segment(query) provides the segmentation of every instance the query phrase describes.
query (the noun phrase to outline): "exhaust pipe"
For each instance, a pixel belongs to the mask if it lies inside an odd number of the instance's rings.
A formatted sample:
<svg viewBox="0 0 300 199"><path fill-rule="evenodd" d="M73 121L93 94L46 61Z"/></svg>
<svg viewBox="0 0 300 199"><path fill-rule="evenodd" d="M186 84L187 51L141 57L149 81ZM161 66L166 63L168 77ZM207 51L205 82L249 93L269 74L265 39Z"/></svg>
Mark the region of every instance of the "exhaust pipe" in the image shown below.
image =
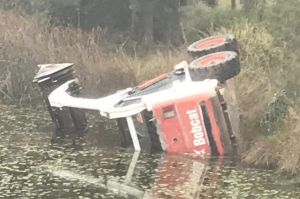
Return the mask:
<svg viewBox="0 0 300 199"><path fill-rule="evenodd" d="M40 69L34 78L33 82L38 84L40 88L49 113L53 122L54 126L54 138L59 137L63 138L67 135L71 135L74 134L78 136L83 136L87 129L87 121L84 110L75 108L63 107L64 108L51 107L48 97L51 92L66 82L75 79L74 74L73 63L64 63L62 64L47 64L37 65ZM80 95L80 85L74 82L70 87L69 91L71 95L76 96Z"/></svg>

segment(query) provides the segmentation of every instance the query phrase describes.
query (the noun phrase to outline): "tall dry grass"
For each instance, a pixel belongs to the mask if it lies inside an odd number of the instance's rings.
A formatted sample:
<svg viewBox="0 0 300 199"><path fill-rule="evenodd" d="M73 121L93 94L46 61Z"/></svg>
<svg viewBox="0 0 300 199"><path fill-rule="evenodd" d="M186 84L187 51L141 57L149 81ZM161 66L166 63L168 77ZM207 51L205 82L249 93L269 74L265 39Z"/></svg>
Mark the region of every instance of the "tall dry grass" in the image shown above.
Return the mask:
<svg viewBox="0 0 300 199"><path fill-rule="evenodd" d="M43 63L53 63L70 62L75 63L77 72L83 85L88 93L99 96L119 89L134 85L140 82L170 69L170 67L186 57L184 50L159 50L154 48L145 55L139 54L140 48L136 52L129 56L122 47L109 45L103 38L103 33L99 29L88 33L69 27L50 27L46 21L14 11L1 11L0 16L0 96L9 101L16 101L32 100L39 96L37 89L31 83L35 73L38 69L35 65Z"/></svg>

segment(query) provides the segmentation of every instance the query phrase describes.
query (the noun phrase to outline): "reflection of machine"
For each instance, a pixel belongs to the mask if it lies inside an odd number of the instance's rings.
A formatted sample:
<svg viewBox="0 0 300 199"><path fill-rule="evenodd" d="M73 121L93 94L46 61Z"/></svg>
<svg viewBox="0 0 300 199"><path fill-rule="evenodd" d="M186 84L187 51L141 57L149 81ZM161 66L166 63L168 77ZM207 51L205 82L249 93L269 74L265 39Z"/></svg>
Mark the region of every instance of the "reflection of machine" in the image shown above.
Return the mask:
<svg viewBox="0 0 300 199"><path fill-rule="evenodd" d="M133 155L130 163L127 167L127 171L125 176L112 177L107 174L104 174L98 177L93 177L87 174L82 174L82 172L68 169L64 169L60 167L56 167L44 166L46 171L52 175L70 181L80 182L86 186L90 185L107 190L108 191L117 196L124 196L124 197L149 199L156 198L176 198L180 199L193 198L198 198L203 193L212 194L207 191L205 185L205 179L209 178L214 184L219 180L219 176L210 176L216 172L208 172L210 159L201 159L175 155L161 156L160 163L153 168L152 164L140 163L146 159L140 158L140 152L135 152ZM149 179L146 186L142 186L137 180L142 177ZM150 168L156 171L153 173L149 173L149 168Z"/></svg>
<svg viewBox="0 0 300 199"><path fill-rule="evenodd" d="M65 169L47 166L44 166L46 171L50 173L54 176L60 177L70 181L78 181L83 182L87 184L91 184L97 186L95 187L103 188L114 193L114 194L122 196L132 196L136 198L145 198L150 199L151 198L148 192L137 187L131 184L131 180L135 170L136 166L140 153L141 152L135 152L133 155L132 159L128 168L126 176L124 181L114 180L110 179L106 179L110 176L102 176L97 178L82 174L80 174L69 169Z"/></svg>
<svg viewBox="0 0 300 199"><path fill-rule="evenodd" d="M56 127L56 131L61 134L71 128L81 132L87 129L83 110L97 110L104 117L117 120L123 137L123 145L127 146L132 143L136 151L145 150L162 150L172 153L194 153L202 155L219 155L230 154L235 150L236 142L226 101L226 80L232 78L240 72L236 41L231 36L217 36L198 41L191 45L188 50L196 59L190 64L183 62L175 66L172 72L160 76L136 87L119 91L114 94L98 99L88 99L78 97L78 85L77 80L73 78L72 64L55 64L41 65L40 70L34 79L41 87L51 115Z"/></svg>
<svg viewBox="0 0 300 199"><path fill-rule="evenodd" d="M199 198L199 196L206 173L209 160L203 159L191 159L186 157L171 155L164 160L158 170L159 170L158 176L152 191L152 198L176 198L180 199L191 198Z"/></svg>

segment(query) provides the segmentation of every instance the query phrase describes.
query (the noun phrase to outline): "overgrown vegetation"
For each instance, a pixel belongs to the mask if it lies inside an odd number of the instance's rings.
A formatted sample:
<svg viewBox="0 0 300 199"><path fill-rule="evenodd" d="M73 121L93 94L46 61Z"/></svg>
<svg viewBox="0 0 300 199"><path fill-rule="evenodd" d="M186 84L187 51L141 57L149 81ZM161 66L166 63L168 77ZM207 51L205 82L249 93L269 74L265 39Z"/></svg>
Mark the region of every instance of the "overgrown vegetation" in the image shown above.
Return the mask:
<svg viewBox="0 0 300 199"><path fill-rule="evenodd" d="M105 34L102 29L95 29L89 32L85 32L71 27L51 27L47 19L43 20L13 10L0 13L0 48L0 95L3 100L15 103L34 102L39 95L36 87L30 84L39 63L70 62L76 63L77 69L84 86L92 93L99 95L141 82L169 69L178 62L184 59L189 59L185 50L189 42L214 34L229 33L234 35L240 43L240 54L242 66L242 72L236 80L236 88L241 116L241 126L244 143L244 161L257 166L265 166L275 168L293 174L299 173L300 159L300 149L297 144L300 140L299 115L300 74L298 57L300 40L300 23L298 19L300 14L300 2L295 0L288 1L280 0L273 1L269 0L264 4L259 4L257 8L246 12L240 8L233 10L225 6L212 8L200 3L187 6L182 10L183 15L182 21L186 43L179 47L170 49L161 45L139 46L135 43L127 40L118 45L107 42Z"/></svg>
<svg viewBox="0 0 300 199"><path fill-rule="evenodd" d="M163 52L156 50L152 53L138 59L136 51L133 56L128 56L121 47L112 47L103 40L101 31L95 30L89 33L86 33L73 28L63 27L54 27L49 29L46 22L42 23L37 20L33 17L12 11L7 11L0 14L0 29L5 31L0 32L1 44L0 52L1 72L1 96L5 101L20 102L27 100L32 101L37 95L36 88L32 85L31 81L35 73L39 69L35 66L40 63L49 63L72 62L76 64L83 85L92 93L99 95L135 84L142 79L149 78L165 70L180 60L181 54L180 50Z"/></svg>

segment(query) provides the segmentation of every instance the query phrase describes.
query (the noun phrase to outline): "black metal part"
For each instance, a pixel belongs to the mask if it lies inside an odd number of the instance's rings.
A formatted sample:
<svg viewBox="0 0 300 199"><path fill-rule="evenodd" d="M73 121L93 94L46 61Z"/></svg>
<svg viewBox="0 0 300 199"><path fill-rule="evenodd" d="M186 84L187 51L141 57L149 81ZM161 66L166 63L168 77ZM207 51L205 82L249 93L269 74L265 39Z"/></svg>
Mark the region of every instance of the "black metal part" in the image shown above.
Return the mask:
<svg viewBox="0 0 300 199"><path fill-rule="evenodd" d="M153 113L145 110L139 114L135 115L133 119L141 147L142 147L142 151L154 153L163 151L159 137L157 133L157 129L156 124L154 119L153 121ZM118 118L117 121L117 125L118 125L121 137L121 146L126 148L131 146L133 145L128 126L126 119L127 118Z"/></svg>
<svg viewBox="0 0 300 199"><path fill-rule="evenodd" d="M41 65L39 71L32 82L39 84L44 100L46 103L48 111L54 124L54 137L58 136L63 138L66 135L77 134L75 135L82 136L87 130L87 122L84 110L73 108L65 107L63 108L51 107L48 97L51 92L66 82L74 79L74 75L73 64L49 64L45 65ZM74 82L67 91L72 95L78 96L80 92L80 85Z"/></svg>
<svg viewBox="0 0 300 199"><path fill-rule="evenodd" d="M148 138L151 146L151 152L161 152L163 151L159 137L158 133L157 132L157 126L155 121L153 118L153 113L150 111L145 110L145 111L142 112L143 119L146 125L148 134Z"/></svg>
<svg viewBox="0 0 300 199"><path fill-rule="evenodd" d="M214 137L212 133L212 128L210 120L207 109L205 103L200 103L200 106L202 111L204 123L206 130L206 131L210 145L213 157L214 156L219 156L219 152L217 148L216 143L214 139Z"/></svg>
<svg viewBox="0 0 300 199"><path fill-rule="evenodd" d="M221 93L219 89L217 87L216 92L220 103L222 108L223 114L225 121L225 122L229 136L233 150L233 155L237 155L238 153L238 144L237 142L235 133L234 133L230 117L228 110L227 104L224 97Z"/></svg>
<svg viewBox="0 0 300 199"><path fill-rule="evenodd" d="M130 147L133 144L132 141L129 130L127 123L126 118L118 118L117 121L117 123L121 137L121 147L125 147L124 148Z"/></svg>

